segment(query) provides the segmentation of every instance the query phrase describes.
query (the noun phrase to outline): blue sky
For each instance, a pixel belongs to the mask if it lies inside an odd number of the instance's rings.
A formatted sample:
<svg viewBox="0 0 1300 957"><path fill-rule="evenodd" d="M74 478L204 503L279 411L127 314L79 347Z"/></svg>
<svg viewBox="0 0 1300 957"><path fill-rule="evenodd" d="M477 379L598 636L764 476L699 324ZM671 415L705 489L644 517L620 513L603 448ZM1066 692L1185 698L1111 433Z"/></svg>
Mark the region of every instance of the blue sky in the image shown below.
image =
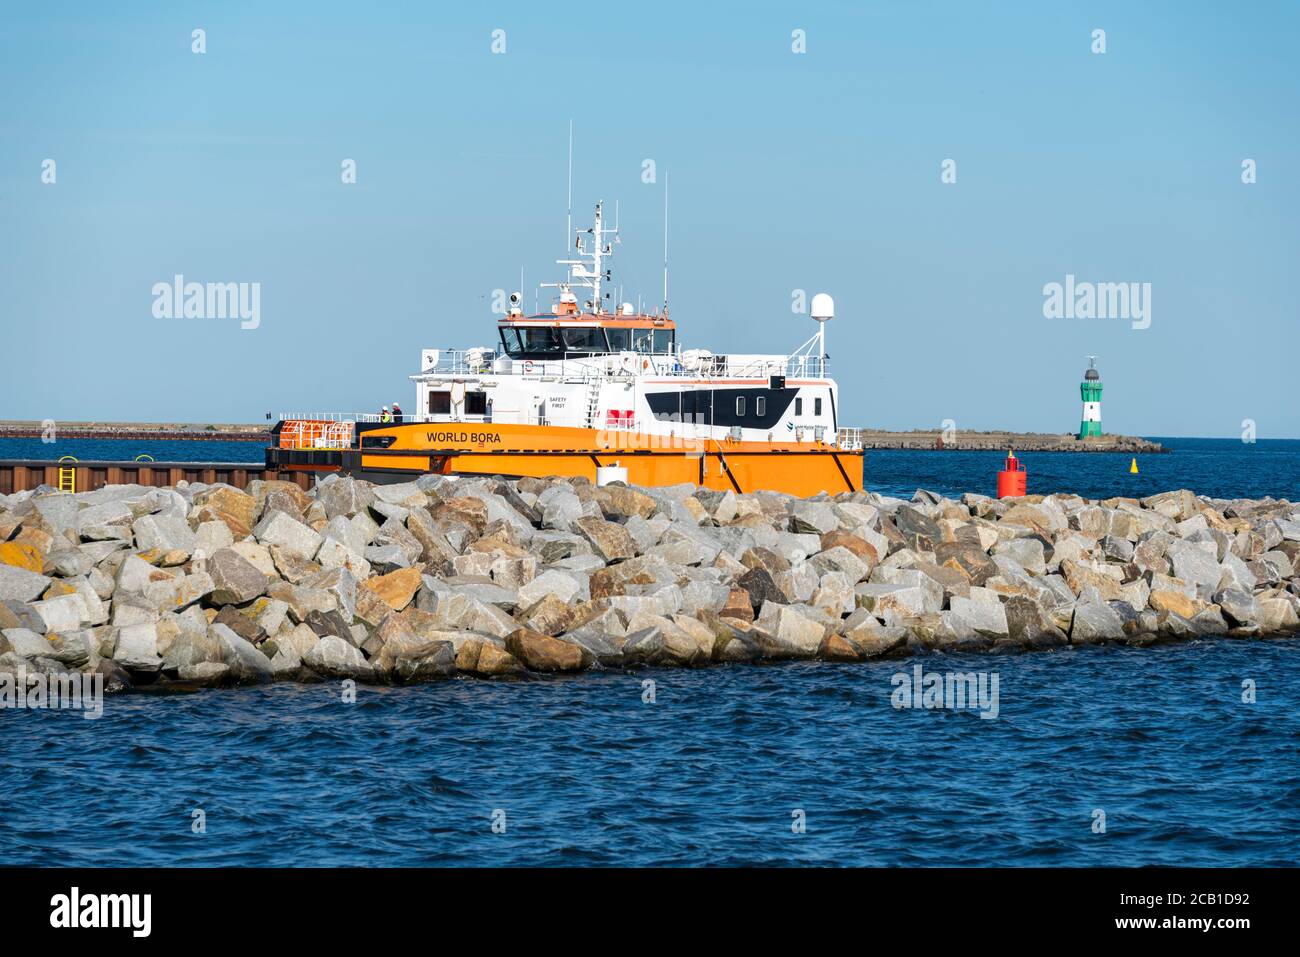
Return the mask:
<svg viewBox="0 0 1300 957"><path fill-rule="evenodd" d="M491 290L527 285L559 278L552 261L563 253L568 119L575 120L574 221L585 220L595 200L619 201L623 242L615 265L629 295L660 296L663 172L671 176L671 306L685 344L719 351L790 351L814 330L790 309L792 289L833 293L839 314L826 330L846 424L1071 431L1079 422L1078 384L1088 352L1100 355L1107 432L1236 437L1251 417L1261 438L1300 437L1295 368L1300 320L1294 279L1300 243L1300 73L1293 65L1300 6L1293 3L673 3L561 9L541 4L78 3L12 7L0 25L0 350L4 355L0 418L253 421L269 411L369 409L409 397L420 348L492 344ZM194 281L261 283L261 326L154 319L151 287L179 273ZM1151 323L1043 318L1043 286L1069 275L1096 282L1151 282ZM340 163L356 160L358 183L341 183ZM207 53L191 53L192 29L206 30ZM1240 182L1244 158L1257 161L1257 183ZM791 53L793 29L806 30L807 54ZM957 183L939 181L944 159L956 160ZM56 160L57 183L41 183L42 161ZM491 53L492 30L506 31L506 54ZM641 183L644 159L656 161L658 183ZM1106 30L1106 54L1090 52L1097 28Z"/></svg>

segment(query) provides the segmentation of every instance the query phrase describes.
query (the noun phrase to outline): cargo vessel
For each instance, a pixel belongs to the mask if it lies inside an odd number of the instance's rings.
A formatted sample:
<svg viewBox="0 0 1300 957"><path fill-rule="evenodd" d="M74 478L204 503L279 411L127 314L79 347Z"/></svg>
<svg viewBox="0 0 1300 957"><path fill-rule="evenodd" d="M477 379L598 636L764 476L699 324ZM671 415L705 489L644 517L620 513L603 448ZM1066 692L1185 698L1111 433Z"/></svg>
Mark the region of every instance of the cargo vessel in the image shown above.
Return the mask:
<svg viewBox="0 0 1300 957"><path fill-rule="evenodd" d="M341 472L380 482L401 482L420 475L582 476L597 482L620 480L647 487L685 483L741 493L767 489L802 496L858 490L862 479L862 448L839 435L837 383L828 375L825 326L835 311L830 295L813 295L808 313L816 322L815 334L790 354L715 353L705 349L682 349L665 299L661 308L641 309L628 302L611 303L612 259L619 229L606 226L603 203L596 203L592 228L571 232L571 257L556 262L565 269L549 310L525 316L520 291L510 295L491 345L452 350L422 349L419 370L411 375L415 403L408 413L282 413L266 453L267 468L325 473Z"/></svg>

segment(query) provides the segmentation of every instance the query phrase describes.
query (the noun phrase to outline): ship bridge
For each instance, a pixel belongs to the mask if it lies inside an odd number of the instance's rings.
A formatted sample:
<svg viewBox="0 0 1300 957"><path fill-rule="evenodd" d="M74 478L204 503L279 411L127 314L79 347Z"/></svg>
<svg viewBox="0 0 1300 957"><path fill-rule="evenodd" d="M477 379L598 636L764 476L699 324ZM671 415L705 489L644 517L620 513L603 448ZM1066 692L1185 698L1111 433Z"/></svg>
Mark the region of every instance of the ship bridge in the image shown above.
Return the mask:
<svg viewBox="0 0 1300 957"><path fill-rule="evenodd" d="M568 357L574 358L625 353L666 356L676 353L676 327L674 321L658 316L632 314L630 310L618 315L557 311L553 313L525 317L513 315L499 320L498 331L503 353L512 360L544 360Z"/></svg>

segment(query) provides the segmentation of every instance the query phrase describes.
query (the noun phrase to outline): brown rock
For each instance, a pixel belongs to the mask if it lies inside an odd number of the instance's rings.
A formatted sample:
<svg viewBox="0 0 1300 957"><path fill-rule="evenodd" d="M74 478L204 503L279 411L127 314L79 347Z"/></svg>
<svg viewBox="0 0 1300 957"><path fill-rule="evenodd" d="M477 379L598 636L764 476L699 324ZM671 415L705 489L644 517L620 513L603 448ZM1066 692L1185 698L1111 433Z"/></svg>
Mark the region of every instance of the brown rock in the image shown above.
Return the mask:
<svg viewBox="0 0 1300 957"><path fill-rule="evenodd" d="M221 605L246 603L263 594L268 584L266 575L233 549L223 548L218 550L207 560L206 569L212 580L214 587L211 600L213 604Z"/></svg>
<svg viewBox="0 0 1300 957"><path fill-rule="evenodd" d="M275 570L283 578L291 583L298 584L311 575L321 570L321 565L315 561L305 558L296 552L278 545L272 545L269 550Z"/></svg>
<svg viewBox="0 0 1300 957"><path fill-rule="evenodd" d="M481 536L488 523L487 505L478 498L462 496L447 499L432 509L431 514L437 523L459 523L467 525L473 530L475 538Z"/></svg>
<svg viewBox="0 0 1300 957"><path fill-rule="evenodd" d="M55 544L53 535L44 530L25 523L20 531L12 540L13 544L29 545L42 555L49 553Z"/></svg>
<svg viewBox="0 0 1300 957"><path fill-rule="evenodd" d="M400 611L410 603L421 584L421 571L417 568L405 568L388 574L368 579L362 583L364 588L369 590L378 596L393 610Z"/></svg>
<svg viewBox="0 0 1300 957"><path fill-rule="evenodd" d="M987 554L980 549L960 541L942 542L935 546L935 563L941 566L956 570L967 577L972 585L981 586L991 577L998 574L997 566Z"/></svg>
<svg viewBox="0 0 1300 957"><path fill-rule="evenodd" d="M752 607L761 607L765 601L771 601L782 605L789 604L790 600L766 570L757 567L751 569L735 581L735 587L742 589L748 593Z"/></svg>
<svg viewBox="0 0 1300 957"><path fill-rule="evenodd" d="M256 523L258 504L253 496L241 491L225 486L220 486L210 491L203 493L195 503L199 506L198 521L221 521L229 528L234 538L238 540L248 536Z"/></svg>
<svg viewBox="0 0 1300 957"><path fill-rule="evenodd" d="M875 547L861 537L845 531L836 529L821 535L821 550L825 551L838 546L844 547L869 566L869 571L879 562L880 558Z"/></svg>
<svg viewBox="0 0 1300 957"><path fill-rule="evenodd" d="M1086 586L1094 586L1103 600L1122 600L1124 596L1120 580L1083 563L1065 559L1061 564L1061 571L1067 583L1075 595L1079 595Z"/></svg>
<svg viewBox="0 0 1300 957"><path fill-rule="evenodd" d="M555 636L564 632L572 626L575 611L565 602L553 594L546 594L521 614L517 616L525 626L544 635Z"/></svg>
<svg viewBox="0 0 1300 957"><path fill-rule="evenodd" d="M1192 597L1181 591L1170 589L1156 589L1151 592L1148 601L1151 608L1158 612L1171 612L1183 618L1190 620L1207 607L1204 602Z"/></svg>
<svg viewBox="0 0 1300 957"><path fill-rule="evenodd" d="M595 488L594 493L595 499L607 517L629 517L635 515L648 519L654 514L657 504L654 499L636 489L620 485L610 485Z"/></svg>
<svg viewBox="0 0 1300 957"><path fill-rule="evenodd" d="M740 587L732 587L726 602L718 613L719 617L731 618L743 621L754 621L754 607L751 600L750 592Z"/></svg>
<svg viewBox="0 0 1300 957"><path fill-rule="evenodd" d="M759 568L773 576L780 572L789 571L791 566L788 560L782 556L766 548L759 546L749 548L742 554L740 560L742 564L751 569Z"/></svg>
<svg viewBox="0 0 1300 957"><path fill-rule="evenodd" d="M860 661L864 656L862 650L842 635L831 633L824 638L818 651L818 657L825 660L836 661Z"/></svg>
<svg viewBox="0 0 1300 957"><path fill-rule="evenodd" d="M313 499L294 482L282 480L254 480L247 485L246 492L254 498L256 507L256 515L260 516L265 510L266 498L273 492L278 492L289 497L300 513L305 514L313 503Z"/></svg>
<svg viewBox="0 0 1300 957"><path fill-rule="evenodd" d="M633 558L636 554L636 544L630 533L622 525L589 516L579 519L573 523L573 527L585 538L589 541L599 556L608 563Z"/></svg>
<svg viewBox="0 0 1300 957"><path fill-rule="evenodd" d="M217 615L213 622L225 625L242 638L254 644L266 638L265 632L253 618L243 613L231 605L225 605Z"/></svg>
<svg viewBox="0 0 1300 957"><path fill-rule="evenodd" d="M455 660L457 671L488 677L493 677L518 673L524 670L520 661L501 646L498 639L476 636L460 641Z"/></svg>
<svg viewBox="0 0 1300 957"><path fill-rule="evenodd" d="M521 627L506 637L506 649L529 669L544 672L563 672L580 670L584 664L584 651L579 645L544 635L530 629Z"/></svg>

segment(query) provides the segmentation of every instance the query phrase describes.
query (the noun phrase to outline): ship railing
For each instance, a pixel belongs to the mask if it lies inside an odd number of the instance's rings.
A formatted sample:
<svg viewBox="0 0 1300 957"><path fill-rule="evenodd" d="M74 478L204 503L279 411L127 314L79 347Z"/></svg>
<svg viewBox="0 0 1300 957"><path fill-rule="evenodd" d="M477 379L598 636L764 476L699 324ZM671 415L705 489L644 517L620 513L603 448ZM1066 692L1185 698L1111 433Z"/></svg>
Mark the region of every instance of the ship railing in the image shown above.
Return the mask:
<svg viewBox="0 0 1300 957"><path fill-rule="evenodd" d="M423 369L419 375L509 375L556 377L565 381L586 381L647 375L689 378L767 378L776 374L792 378L825 378L829 364L824 357L805 353L738 360L725 354L695 356L684 362L681 353L613 353L607 354L565 353L543 359L511 359L508 367L497 369L496 361L504 357L494 352L479 350L438 350L436 361Z"/></svg>
<svg viewBox="0 0 1300 957"><path fill-rule="evenodd" d="M839 428L837 434L836 444L842 449L854 451L859 450L863 448L863 430L859 428Z"/></svg>

